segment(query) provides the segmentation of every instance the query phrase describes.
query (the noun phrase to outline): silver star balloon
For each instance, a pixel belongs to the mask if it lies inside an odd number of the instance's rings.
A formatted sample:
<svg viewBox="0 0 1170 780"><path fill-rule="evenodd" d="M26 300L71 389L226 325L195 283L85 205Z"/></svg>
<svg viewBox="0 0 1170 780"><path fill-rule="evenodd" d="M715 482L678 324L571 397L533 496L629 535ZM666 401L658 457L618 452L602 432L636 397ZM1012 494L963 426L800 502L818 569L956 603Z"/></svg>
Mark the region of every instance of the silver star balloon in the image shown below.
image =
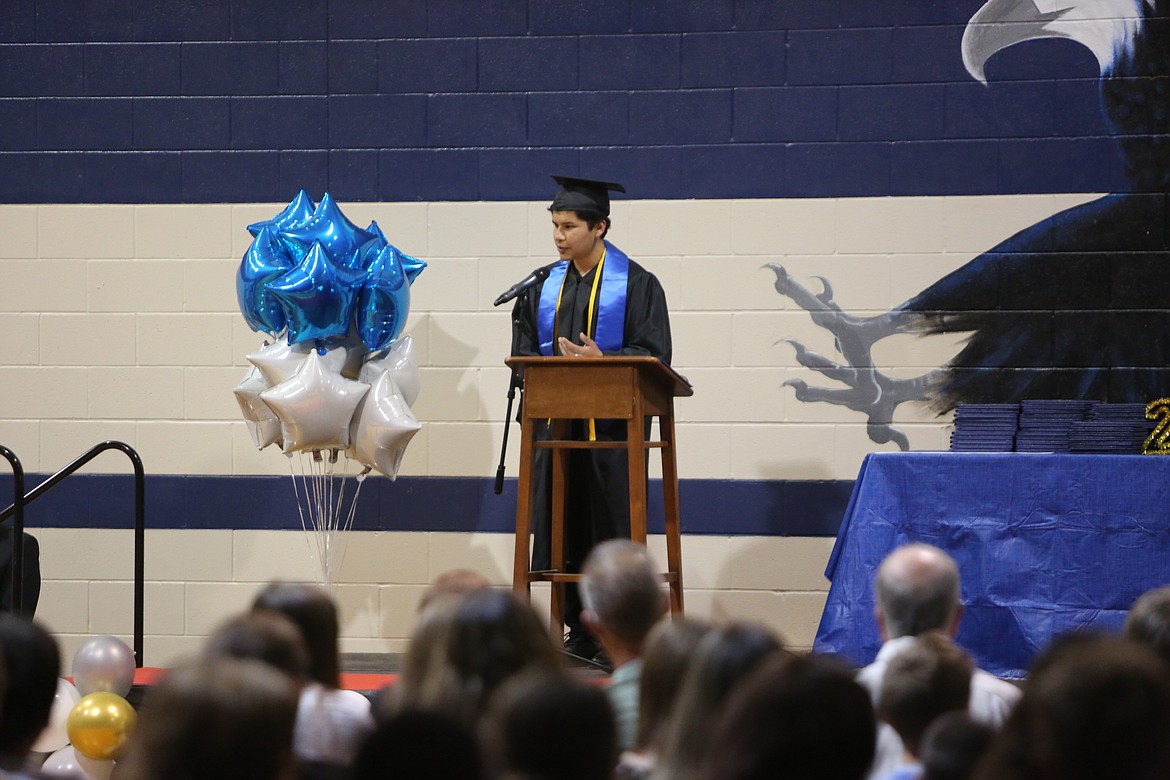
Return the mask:
<svg viewBox="0 0 1170 780"><path fill-rule="evenodd" d="M353 422L351 435L353 444L352 456L365 465L374 468L392 480L396 479L406 448L413 436L420 430L421 426L403 397L397 390L389 372L368 363L362 373L363 378L369 381L371 388Z"/></svg>
<svg viewBox="0 0 1170 780"><path fill-rule="evenodd" d="M259 370L273 387L288 380L299 370L310 353L315 351L309 344L303 343L290 345L284 339L272 344L266 344L258 351L245 356ZM340 371L346 363L347 353L343 347L327 350L324 360L326 366L332 371Z"/></svg>
<svg viewBox="0 0 1170 780"><path fill-rule="evenodd" d="M420 378L411 335L404 335L392 342L387 353L376 361L370 361L367 365L389 372L395 386L408 405L412 406L417 399L420 389Z"/></svg>
<svg viewBox="0 0 1170 780"><path fill-rule="evenodd" d="M255 366L235 388L234 393L246 423L258 449L263 449L271 444L281 442L281 425L276 415L260 397L260 393L270 388L270 384Z"/></svg>
<svg viewBox="0 0 1170 780"><path fill-rule="evenodd" d="M332 449L347 449L350 442L350 426L355 410L369 389L368 384L347 379L327 366L325 360L315 351L311 351L294 376L282 383L261 393L261 399L268 404L281 421L283 444L285 454L309 450Z"/></svg>

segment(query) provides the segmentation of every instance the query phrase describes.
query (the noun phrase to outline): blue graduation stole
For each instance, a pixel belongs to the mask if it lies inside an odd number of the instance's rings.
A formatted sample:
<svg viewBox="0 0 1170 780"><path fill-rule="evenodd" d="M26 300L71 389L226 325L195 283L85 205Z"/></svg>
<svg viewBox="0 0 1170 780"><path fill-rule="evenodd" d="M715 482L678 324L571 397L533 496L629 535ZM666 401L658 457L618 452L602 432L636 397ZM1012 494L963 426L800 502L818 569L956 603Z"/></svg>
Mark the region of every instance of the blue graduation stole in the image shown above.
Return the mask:
<svg viewBox="0 0 1170 780"><path fill-rule="evenodd" d="M597 268L587 321L591 321L593 331L588 334L603 351L618 351L624 345L624 325L629 265L629 257L605 240L605 252ZM555 352L556 320L569 261L561 261L554 266L542 287L537 314L537 329L541 355L552 356ZM596 300L596 321L593 321L594 299Z"/></svg>

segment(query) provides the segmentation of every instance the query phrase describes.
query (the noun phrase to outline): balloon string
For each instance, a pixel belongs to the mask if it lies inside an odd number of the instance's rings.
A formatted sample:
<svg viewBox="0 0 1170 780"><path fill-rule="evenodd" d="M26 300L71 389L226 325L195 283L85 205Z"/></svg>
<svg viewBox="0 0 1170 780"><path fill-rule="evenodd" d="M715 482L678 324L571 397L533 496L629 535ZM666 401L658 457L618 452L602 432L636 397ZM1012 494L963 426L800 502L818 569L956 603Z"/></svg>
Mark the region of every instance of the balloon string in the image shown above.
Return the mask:
<svg viewBox="0 0 1170 780"><path fill-rule="evenodd" d="M348 532L351 528L355 516L361 489L365 480L365 472L358 475L353 476L356 486L342 530ZM340 557L338 563L339 568L343 565L348 548L347 544L341 545ZM349 468L352 462L347 453L346 458L346 469L347 477L349 474Z"/></svg>
<svg viewBox="0 0 1170 780"><path fill-rule="evenodd" d="M342 454L345 460L339 470L336 459L327 457L313 457L313 453L300 453L300 480L290 456L290 473L299 516L311 560L315 556L322 582L327 589L335 590L334 572L340 569L348 548L341 534L352 529L361 490L368 468L356 475L350 472L355 462L346 454ZM352 477L357 484L351 496L347 498L347 481Z"/></svg>

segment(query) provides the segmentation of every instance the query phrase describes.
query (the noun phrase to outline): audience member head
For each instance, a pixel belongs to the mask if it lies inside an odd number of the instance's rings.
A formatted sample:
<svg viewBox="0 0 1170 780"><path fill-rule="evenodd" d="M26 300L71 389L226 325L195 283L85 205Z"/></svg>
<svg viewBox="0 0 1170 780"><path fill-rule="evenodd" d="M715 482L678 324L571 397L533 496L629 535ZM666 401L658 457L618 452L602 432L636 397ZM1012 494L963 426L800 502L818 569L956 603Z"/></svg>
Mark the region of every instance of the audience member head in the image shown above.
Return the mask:
<svg viewBox="0 0 1170 780"><path fill-rule="evenodd" d="M635 745L638 750L646 750L657 746L662 737L662 731L677 700L681 680L702 639L712 628L706 623L686 618L676 618L660 622L647 637L640 683L638 724Z"/></svg>
<svg viewBox="0 0 1170 780"><path fill-rule="evenodd" d="M474 723L490 695L509 677L531 668L550 670L559 669L559 656L546 629L529 605L518 600L508 591L488 589L474 592L456 600L438 600L424 611L410 645L396 691L387 700L386 714L402 708L417 708L443 711L468 723Z"/></svg>
<svg viewBox="0 0 1170 780"><path fill-rule="evenodd" d="M1170 585L1148 591L1138 598L1131 608L1125 621L1123 632L1125 637L1145 644L1151 647L1170 663Z"/></svg>
<svg viewBox="0 0 1170 780"><path fill-rule="evenodd" d="M959 571L955 562L945 551L927 544L915 543L900 547L888 555L880 565L875 582L876 615L883 640L917 635L930 630L941 630L953 636L956 632L961 615Z"/></svg>
<svg viewBox="0 0 1170 780"><path fill-rule="evenodd" d="M490 588L490 583L487 578L477 572L466 569L452 569L442 573L430 584L420 600L417 612L421 613L437 599L452 597L460 597L473 592Z"/></svg>
<svg viewBox="0 0 1170 780"><path fill-rule="evenodd" d="M421 710L403 710L384 719L366 739L352 766L351 780L382 780L387 777L396 780L480 780L485 777L476 737L468 727L441 713Z"/></svg>
<svg viewBox="0 0 1170 780"><path fill-rule="evenodd" d="M534 780L610 780L618 757L617 736L613 713L605 693L597 686L558 672L538 671L516 676L501 688L491 701L482 726L483 745L499 775Z"/></svg>
<svg viewBox="0 0 1170 780"><path fill-rule="evenodd" d="M774 633L762 625L747 623L735 623L713 629L700 642L682 680L674 711L665 726L662 743L653 777L657 780L680 780L692 777L705 758L711 738L711 726L734 687L766 659L783 651L782 642Z"/></svg>
<svg viewBox="0 0 1170 780"><path fill-rule="evenodd" d="M798 658L779 656L765 661L735 689L715 727L712 744L720 746L706 757L706 771L698 775L705 780L860 780L867 775L875 749L875 720L869 695L854 679L852 671L832 658L813 656Z"/></svg>
<svg viewBox="0 0 1170 780"><path fill-rule="evenodd" d="M1084 636L1054 643L1034 664L1021 699L975 772L975 778L1011 780L1059 778L1063 780L1135 780L1170 777L1170 675L1163 662L1151 648L1128 640L1103 636Z"/></svg>
<svg viewBox="0 0 1170 780"><path fill-rule="evenodd" d="M309 656L302 636L297 626L281 614L274 612L248 612L230 619L220 626L207 642L203 655L207 659L229 658L257 660L275 668L299 682L307 678L309 667Z"/></svg>
<svg viewBox="0 0 1170 780"><path fill-rule="evenodd" d="M340 666L338 645L339 623L336 605L328 593L319 587L305 584L274 582L262 589L253 602L252 611L276 612L289 619L299 630L309 654L309 679L330 688L338 688Z"/></svg>
<svg viewBox="0 0 1170 780"><path fill-rule="evenodd" d="M986 752L995 733L991 726L976 720L966 711L953 711L943 714L934 720L923 735L919 756L923 769L922 780L968 780L979 761Z"/></svg>
<svg viewBox="0 0 1170 780"><path fill-rule="evenodd" d="M130 780L291 780L297 775L292 742L298 697L296 685L289 677L258 661L219 658L173 669L145 697L140 714L139 729L131 741L126 758L118 762L119 778Z"/></svg>
<svg viewBox="0 0 1170 780"><path fill-rule="evenodd" d="M893 727L901 739L904 747L912 756L919 757L922 736L933 720L947 712L967 709L970 696L970 687L974 666L972 659L941 631L929 631L918 636L889 661L882 680L877 708L878 716Z"/></svg>
<svg viewBox="0 0 1170 780"><path fill-rule="evenodd" d="M583 565L580 592L584 608L582 619L588 629L599 641L618 665L625 659L640 656L648 634L666 611L667 602L660 577L644 545L622 539L614 539L602 543L592 550Z"/></svg>
<svg viewBox="0 0 1170 780"><path fill-rule="evenodd" d="M3 663L2 677L6 684L0 689L3 693L0 709L0 765L10 765L13 760L23 761L49 720L57 687L60 664L60 654L56 640L40 625L26 618L3 614L0 618L0 653Z"/></svg>

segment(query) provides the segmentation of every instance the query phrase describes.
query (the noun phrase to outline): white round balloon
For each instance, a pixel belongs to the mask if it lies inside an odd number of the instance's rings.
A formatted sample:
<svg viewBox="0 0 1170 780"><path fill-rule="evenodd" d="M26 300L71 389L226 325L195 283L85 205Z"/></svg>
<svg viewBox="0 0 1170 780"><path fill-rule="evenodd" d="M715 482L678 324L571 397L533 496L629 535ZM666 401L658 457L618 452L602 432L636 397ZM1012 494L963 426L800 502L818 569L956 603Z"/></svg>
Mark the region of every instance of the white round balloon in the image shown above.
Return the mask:
<svg viewBox="0 0 1170 780"><path fill-rule="evenodd" d="M46 753L57 751L69 744L67 732L67 722L69 714L81 697L80 693L74 685L64 678L59 678L48 723L35 742L32 747L32 751Z"/></svg>
<svg viewBox="0 0 1170 780"><path fill-rule="evenodd" d="M51 754L43 764L42 770L48 774L74 778L83 777L93 780L109 780L114 767L115 762L111 760L105 761L94 760L77 753L72 746L67 746Z"/></svg>

